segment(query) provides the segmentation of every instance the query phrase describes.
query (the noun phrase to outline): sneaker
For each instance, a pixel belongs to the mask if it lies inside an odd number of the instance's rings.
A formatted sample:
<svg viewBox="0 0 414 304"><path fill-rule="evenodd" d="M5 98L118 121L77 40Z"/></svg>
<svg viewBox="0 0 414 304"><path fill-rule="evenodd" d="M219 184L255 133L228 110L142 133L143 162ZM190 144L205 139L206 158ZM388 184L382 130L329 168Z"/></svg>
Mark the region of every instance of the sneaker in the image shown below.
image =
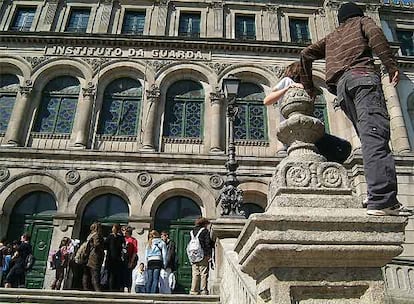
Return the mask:
<svg viewBox="0 0 414 304"><path fill-rule="evenodd" d="M376 210L375 209L371 210L367 210L367 214L369 215L378 216L410 216L414 214L414 213L413 209L408 208L399 203L398 203L393 206L388 208L387 208Z"/></svg>

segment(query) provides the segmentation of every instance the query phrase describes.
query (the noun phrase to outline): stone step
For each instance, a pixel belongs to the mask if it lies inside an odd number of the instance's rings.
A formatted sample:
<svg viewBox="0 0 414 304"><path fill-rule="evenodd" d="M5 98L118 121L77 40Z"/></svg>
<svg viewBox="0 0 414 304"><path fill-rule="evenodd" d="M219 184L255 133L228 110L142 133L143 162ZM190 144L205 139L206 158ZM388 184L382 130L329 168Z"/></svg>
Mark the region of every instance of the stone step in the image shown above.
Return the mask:
<svg viewBox="0 0 414 304"><path fill-rule="evenodd" d="M68 304L110 303L115 304L121 303L142 304L220 304L219 296L213 295L203 296L205 295L191 295L175 294L171 295L159 294L133 294L125 293L81 291L67 290L56 291L52 290L18 289L10 289L0 288L0 303L5 304L15 303L34 304L48 303Z"/></svg>

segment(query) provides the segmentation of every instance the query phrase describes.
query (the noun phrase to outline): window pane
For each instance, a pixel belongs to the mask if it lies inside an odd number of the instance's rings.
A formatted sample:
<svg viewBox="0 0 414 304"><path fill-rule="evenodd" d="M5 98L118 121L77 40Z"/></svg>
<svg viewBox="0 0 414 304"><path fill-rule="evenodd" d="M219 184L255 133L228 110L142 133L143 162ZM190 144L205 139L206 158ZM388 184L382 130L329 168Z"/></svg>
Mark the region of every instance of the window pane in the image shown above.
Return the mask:
<svg viewBox="0 0 414 304"><path fill-rule="evenodd" d="M157 210L155 218L158 220L165 220L170 221L184 219L195 219L201 216L201 211L199 207L193 200L186 197L181 196L177 196L168 199L161 204Z"/></svg>
<svg viewBox="0 0 414 304"><path fill-rule="evenodd" d="M122 33L127 34L143 34L144 30L145 22L145 12L144 12L127 11L125 14L123 26L122 31Z"/></svg>
<svg viewBox="0 0 414 304"><path fill-rule="evenodd" d="M1 74L0 77L0 133L5 133L9 122L14 105L16 100L16 96L19 89L19 79L15 75L9 74Z"/></svg>
<svg viewBox="0 0 414 304"><path fill-rule="evenodd" d="M310 43L310 38L308 26L308 20L302 19L291 19L289 20L291 41L293 42L300 43Z"/></svg>
<svg viewBox="0 0 414 304"><path fill-rule="evenodd" d="M180 16L179 32L179 36L194 37L199 37L200 33L200 14L192 13L182 13Z"/></svg>
<svg viewBox="0 0 414 304"><path fill-rule="evenodd" d="M105 222L111 220L127 220L129 214L129 210L128 205L125 200L118 196L113 194L104 194L106 195L101 195L95 198L89 203L85 209L83 216L82 223L91 223L95 221Z"/></svg>
<svg viewBox="0 0 414 304"><path fill-rule="evenodd" d="M32 25L36 9L35 7L19 7L21 8L17 8L17 9L11 29L17 31L29 31Z"/></svg>
<svg viewBox="0 0 414 304"><path fill-rule="evenodd" d="M239 110L234 125L235 134L235 139L242 140L266 140L267 138L266 108L263 104L263 100L265 96L262 88L253 83L242 83L239 88L237 99L237 103Z"/></svg>
<svg viewBox="0 0 414 304"><path fill-rule="evenodd" d="M61 76L63 77L58 77L48 83L48 84L44 89L42 93L42 98L37 117L35 122L33 131L38 132L60 134L67 134L71 133L80 90L79 82L75 77Z"/></svg>
<svg viewBox="0 0 414 304"><path fill-rule="evenodd" d="M17 203L13 210L13 215L27 215L52 214L56 213L57 208L55 200L51 194L44 192L38 191L27 194L20 199Z"/></svg>
<svg viewBox="0 0 414 304"><path fill-rule="evenodd" d="M408 56L414 56L414 48L413 35L413 31L405 31L397 30L396 32L398 41L401 43L401 51L403 55Z"/></svg>
<svg viewBox="0 0 414 304"><path fill-rule="evenodd" d="M68 24L66 31L71 32L78 32L85 33L87 29L89 19L90 11L89 9L73 9L71 12Z"/></svg>
<svg viewBox="0 0 414 304"><path fill-rule="evenodd" d="M255 34L255 16L236 15L236 38L239 39L252 39L252 40L256 39Z"/></svg>
<svg viewBox="0 0 414 304"><path fill-rule="evenodd" d="M195 138L202 138L202 123L204 99L204 93L201 84L193 81L183 80L175 83L170 87L167 94L166 117L164 131L165 136L170 137Z"/></svg>
<svg viewBox="0 0 414 304"><path fill-rule="evenodd" d="M135 136L137 133L141 103L142 93L142 89L141 85L138 81L131 78L121 78L112 82L105 90L100 122L98 132L100 134L114 136L120 135L127 136Z"/></svg>

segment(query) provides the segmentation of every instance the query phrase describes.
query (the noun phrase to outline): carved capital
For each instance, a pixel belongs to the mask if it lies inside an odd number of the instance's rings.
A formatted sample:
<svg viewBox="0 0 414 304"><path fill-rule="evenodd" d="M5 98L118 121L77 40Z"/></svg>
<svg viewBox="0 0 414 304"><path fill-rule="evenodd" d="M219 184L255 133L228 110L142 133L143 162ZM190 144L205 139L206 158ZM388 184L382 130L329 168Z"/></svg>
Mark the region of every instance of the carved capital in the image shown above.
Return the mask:
<svg viewBox="0 0 414 304"><path fill-rule="evenodd" d="M277 5L269 4L266 6L266 10L270 13L277 14L279 10L280 7Z"/></svg>
<svg viewBox="0 0 414 304"><path fill-rule="evenodd" d="M91 82L88 83L86 88L82 88L82 92L84 97L92 97L94 96L96 92L96 88L94 84Z"/></svg>
<svg viewBox="0 0 414 304"><path fill-rule="evenodd" d="M318 15L322 17L325 17L326 16L326 12L324 8L318 8L315 12L315 13L313 14Z"/></svg>
<svg viewBox="0 0 414 304"><path fill-rule="evenodd" d="M373 13L378 13L378 11L380 7L380 5L378 4L368 4L365 6L365 10L368 12Z"/></svg>
<svg viewBox="0 0 414 304"><path fill-rule="evenodd" d="M214 1L210 3L209 6L212 9L221 9L219 10L223 9L224 5L224 2L220 1Z"/></svg>
<svg viewBox="0 0 414 304"><path fill-rule="evenodd" d="M327 1L325 5L327 6L325 7L329 7L328 8L336 10L339 9L339 8L341 4L340 2L334 1Z"/></svg>
<svg viewBox="0 0 414 304"><path fill-rule="evenodd" d="M149 90L146 90L147 98L150 102L153 102L158 100L160 96L160 91L159 87L155 84L152 84Z"/></svg>
<svg viewBox="0 0 414 304"><path fill-rule="evenodd" d="M100 3L104 5L112 5L114 1L115 0L100 0Z"/></svg>
<svg viewBox="0 0 414 304"><path fill-rule="evenodd" d="M20 86L20 93L22 96L26 96L30 95L33 89L33 84L31 80L26 80L24 85L22 86Z"/></svg>
<svg viewBox="0 0 414 304"><path fill-rule="evenodd" d="M216 87L214 91L210 93L210 100L211 104L218 104L224 99L224 95L221 91L219 87Z"/></svg>
<svg viewBox="0 0 414 304"><path fill-rule="evenodd" d="M155 3L161 7L167 7L169 4L170 0L156 0Z"/></svg>

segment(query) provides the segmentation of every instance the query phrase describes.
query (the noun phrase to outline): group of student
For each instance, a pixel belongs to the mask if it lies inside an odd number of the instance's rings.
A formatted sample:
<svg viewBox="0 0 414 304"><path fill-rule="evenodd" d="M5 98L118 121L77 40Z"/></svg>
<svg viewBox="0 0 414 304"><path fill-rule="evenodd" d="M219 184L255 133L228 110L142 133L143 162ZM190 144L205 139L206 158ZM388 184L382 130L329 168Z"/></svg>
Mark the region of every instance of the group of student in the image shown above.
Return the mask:
<svg viewBox="0 0 414 304"><path fill-rule="evenodd" d="M16 288L25 286L25 276L27 271L31 270L34 260L30 243L30 236L27 234L23 234L20 238L20 240L15 240L11 242L3 241L0 242L0 278L1 286L8 288Z"/></svg>

